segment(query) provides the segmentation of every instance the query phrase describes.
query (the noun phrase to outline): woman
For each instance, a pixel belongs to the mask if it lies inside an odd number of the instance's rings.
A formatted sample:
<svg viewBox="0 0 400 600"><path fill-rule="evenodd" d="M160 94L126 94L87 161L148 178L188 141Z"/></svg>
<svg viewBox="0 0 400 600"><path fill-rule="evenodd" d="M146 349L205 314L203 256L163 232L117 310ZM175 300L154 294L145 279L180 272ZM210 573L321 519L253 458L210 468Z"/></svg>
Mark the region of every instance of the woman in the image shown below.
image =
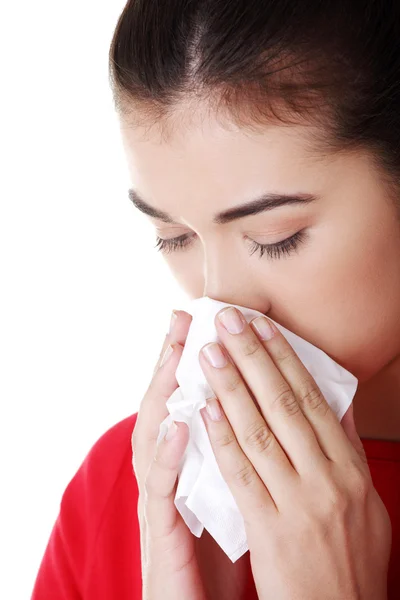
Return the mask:
<svg viewBox="0 0 400 600"><path fill-rule="evenodd" d="M134 205L149 216L157 230L158 243L173 274L191 299L205 295L225 302L254 308L316 345L360 379L353 406L339 423L301 362L280 333L268 328L268 318L244 325L237 314L225 312L215 322L221 342L199 353L200 362L216 397L202 413L218 463L244 517L250 551L233 564L205 531L199 540L190 533L173 504L179 461L188 440L188 427L178 422L156 447L159 425L166 415L165 401L178 385L174 376L192 317L178 310L139 412L114 426L95 444L63 495L61 508L35 583L33 600L54 599L251 599L394 600L400 598L400 47L400 13L397 0L353 2L346 0L211 0L133 0L128 2L117 24L110 51L111 80L133 187L129 193Z"/></svg>

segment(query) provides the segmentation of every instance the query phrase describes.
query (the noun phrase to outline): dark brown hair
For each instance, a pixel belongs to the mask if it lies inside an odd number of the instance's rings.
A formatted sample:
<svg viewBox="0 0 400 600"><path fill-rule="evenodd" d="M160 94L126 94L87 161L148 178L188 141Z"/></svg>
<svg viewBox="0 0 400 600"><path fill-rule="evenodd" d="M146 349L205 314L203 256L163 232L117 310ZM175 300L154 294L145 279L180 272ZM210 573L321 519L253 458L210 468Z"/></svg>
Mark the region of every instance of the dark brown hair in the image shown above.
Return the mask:
<svg viewBox="0 0 400 600"><path fill-rule="evenodd" d="M129 0L118 20L109 51L109 75L116 110L124 120L160 125L173 121L179 105L194 108L186 113L193 114L200 101L216 113L222 109L236 123L251 127L275 120L285 125L307 122L316 124L314 140L322 150L337 152L362 148L369 151L391 184L400 184L400 0Z"/></svg>

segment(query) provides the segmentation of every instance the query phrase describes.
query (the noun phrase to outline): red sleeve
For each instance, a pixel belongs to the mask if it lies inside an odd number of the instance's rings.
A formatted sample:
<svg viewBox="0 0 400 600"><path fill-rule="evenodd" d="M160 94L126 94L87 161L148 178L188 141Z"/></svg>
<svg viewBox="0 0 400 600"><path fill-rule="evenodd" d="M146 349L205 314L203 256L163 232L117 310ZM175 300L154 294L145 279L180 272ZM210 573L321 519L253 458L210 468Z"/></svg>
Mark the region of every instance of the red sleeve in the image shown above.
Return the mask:
<svg viewBox="0 0 400 600"><path fill-rule="evenodd" d="M50 536L36 579L31 600L83 600L86 596L88 580L96 550L98 534L111 497L122 470L131 460L131 434L137 417L136 413L112 427L95 443L65 490L61 500L59 513Z"/></svg>

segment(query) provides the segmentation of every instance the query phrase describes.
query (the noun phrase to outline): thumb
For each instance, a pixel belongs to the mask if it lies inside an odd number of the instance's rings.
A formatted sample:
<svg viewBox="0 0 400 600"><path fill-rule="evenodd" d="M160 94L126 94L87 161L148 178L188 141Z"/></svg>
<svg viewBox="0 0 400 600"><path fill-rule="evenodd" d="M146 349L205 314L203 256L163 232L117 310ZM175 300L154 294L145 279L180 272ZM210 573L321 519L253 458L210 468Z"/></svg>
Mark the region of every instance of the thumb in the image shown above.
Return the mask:
<svg viewBox="0 0 400 600"><path fill-rule="evenodd" d="M368 464L366 455L363 444L358 434L354 420L354 416L353 403L351 403L348 409L342 419L341 424L347 436L355 449L364 463Z"/></svg>

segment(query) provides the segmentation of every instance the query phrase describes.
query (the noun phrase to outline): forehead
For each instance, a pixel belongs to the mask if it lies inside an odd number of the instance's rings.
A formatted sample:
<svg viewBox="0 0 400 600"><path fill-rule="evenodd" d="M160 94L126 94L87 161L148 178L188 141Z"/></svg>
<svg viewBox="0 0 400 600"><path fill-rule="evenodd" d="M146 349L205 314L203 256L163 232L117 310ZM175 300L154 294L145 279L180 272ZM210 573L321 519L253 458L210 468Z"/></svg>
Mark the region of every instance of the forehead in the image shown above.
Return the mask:
<svg viewBox="0 0 400 600"><path fill-rule="evenodd" d="M332 158L318 152L313 141L317 135L312 125L266 125L253 130L230 123L222 123L215 118L203 118L199 119L194 118L172 131L165 138L157 126L147 129L143 127L121 125L121 133L133 187L145 198L155 206L165 207L165 199L184 200L195 197L199 201L218 198L218 206L222 208L243 201L244 197L267 191L296 193L307 187L308 181L315 186Z"/></svg>

